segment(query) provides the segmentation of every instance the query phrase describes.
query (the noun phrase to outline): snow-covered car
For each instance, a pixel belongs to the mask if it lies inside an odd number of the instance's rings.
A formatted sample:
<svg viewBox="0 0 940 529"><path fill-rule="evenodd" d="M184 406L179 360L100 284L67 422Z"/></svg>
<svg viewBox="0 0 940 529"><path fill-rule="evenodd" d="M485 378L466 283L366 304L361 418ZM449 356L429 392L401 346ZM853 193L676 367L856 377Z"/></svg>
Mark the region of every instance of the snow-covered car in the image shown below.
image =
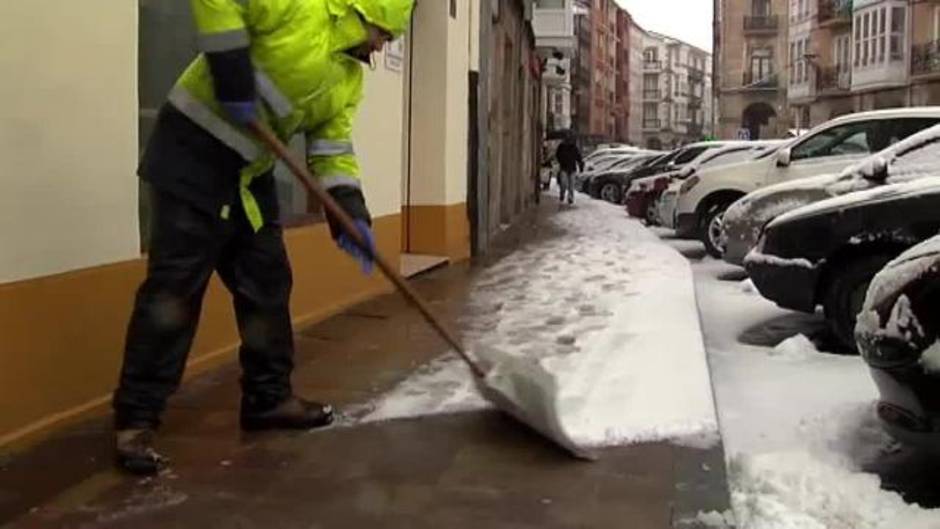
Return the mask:
<svg viewBox="0 0 940 529"><path fill-rule="evenodd" d="M860 352L868 365L880 394L877 413L886 430L900 442L940 454L940 336L940 320L936 316L940 300L940 236L935 236L903 253L878 273L872 281L856 326L856 339Z"/></svg>
<svg viewBox="0 0 940 529"><path fill-rule="evenodd" d="M832 332L845 347L854 347L854 333L855 323L871 279L889 262L907 249L931 237L940 231L940 177L926 177L913 181L882 186L816 202L781 215L768 224L756 246L745 259L745 267L759 293L783 307L812 314L821 305Z"/></svg>
<svg viewBox="0 0 940 529"><path fill-rule="evenodd" d="M940 122L940 107L915 107L857 113L834 119L787 143L776 150L750 161L702 171L686 180L680 190L675 231L681 236L700 238L712 255L720 256L723 214L730 205L747 194L764 187L785 181L840 172L848 166L888 147L894 142Z"/></svg>
<svg viewBox="0 0 940 529"><path fill-rule="evenodd" d="M652 167L667 163L666 160L672 153L661 153L650 155L641 155L646 160L633 170L640 170L648 167ZM577 180L576 189L586 193L590 192L591 179L605 171L601 170L583 174L578 176ZM623 163L628 163L632 157L627 159Z"/></svg>
<svg viewBox="0 0 940 529"><path fill-rule="evenodd" d="M900 183L925 176L940 176L940 124L921 131L862 161L849 167L839 174L831 174L785 182L757 190L747 195L730 206L723 217L721 225L723 232L718 244L725 243L723 259L729 263L741 265L746 255L756 243L762 228L775 217L793 209L821 200L886 184ZM919 127L915 121L912 126Z"/></svg>
<svg viewBox="0 0 940 529"><path fill-rule="evenodd" d="M754 141L752 142L715 142L716 147L705 150L687 164L682 169L669 174L633 182L634 197L630 214L646 219L650 223L673 227L674 221L674 207L676 202L672 196L668 201L663 199L664 194L671 189L678 193L679 186L672 187L672 183L678 180L685 180L699 171L711 169L748 160L766 150L781 145L782 141ZM628 208L632 205L628 201Z"/></svg>

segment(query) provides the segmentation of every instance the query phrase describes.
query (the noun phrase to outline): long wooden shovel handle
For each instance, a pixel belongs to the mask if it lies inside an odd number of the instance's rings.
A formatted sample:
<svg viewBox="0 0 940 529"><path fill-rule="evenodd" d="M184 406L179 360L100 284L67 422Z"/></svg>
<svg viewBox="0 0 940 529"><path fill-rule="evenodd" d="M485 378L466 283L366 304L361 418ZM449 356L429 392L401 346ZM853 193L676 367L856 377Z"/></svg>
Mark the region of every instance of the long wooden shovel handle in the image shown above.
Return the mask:
<svg viewBox="0 0 940 529"><path fill-rule="evenodd" d="M336 202L314 179L305 164L299 163L279 138L264 123L256 122L250 126L252 130L276 155L290 170L306 189L310 193L318 198L327 212L335 219L339 221L341 227L360 247L370 251L366 242L352 218ZM431 310L428 304L411 286L382 254L376 250L372 254L372 258L379 268L398 290L424 317L431 326L460 356L468 365L477 377L484 377L485 373L475 360L469 356L456 336Z"/></svg>

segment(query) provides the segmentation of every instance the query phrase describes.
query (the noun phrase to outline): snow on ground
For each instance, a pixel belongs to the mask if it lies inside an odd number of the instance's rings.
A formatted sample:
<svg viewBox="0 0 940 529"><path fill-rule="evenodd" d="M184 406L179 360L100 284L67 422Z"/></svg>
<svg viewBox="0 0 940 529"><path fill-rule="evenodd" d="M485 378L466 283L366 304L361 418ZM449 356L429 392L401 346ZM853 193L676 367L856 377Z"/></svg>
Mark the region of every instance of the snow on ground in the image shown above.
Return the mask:
<svg viewBox="0 0 940 529"><path fill-rule="evenodd" d="M720 280L735 268L710 259L695 265L699 302L724 444L729 463L729 476L738 527L745 529L940 529L940 511L931 511L906 503L898 494L881 489L879 477L860 470L894 445L879 425L872 406L878 394L863 362L857 357L836 356L817 352L813 343L799 332L807 326L806 317L777 308L762 298L745 283Z"/></svg>
<svg viewBox="0 0 940 529"><path fill-rule="evenodd" d="M639 224L627 218L622 208L581 197L575 208L563 210L549 220L565 234L527 245L483 272L474 285L467 318L462 322L467 343L477 351L496 350L538 361L558 378L563 427L581 444L596 446L669 438L716 439L717 425L695 299L693 276L687 260ZM379 400L366 421L470 410L487 406L473 389L469 372L454 358L439 360Z"/></svg>

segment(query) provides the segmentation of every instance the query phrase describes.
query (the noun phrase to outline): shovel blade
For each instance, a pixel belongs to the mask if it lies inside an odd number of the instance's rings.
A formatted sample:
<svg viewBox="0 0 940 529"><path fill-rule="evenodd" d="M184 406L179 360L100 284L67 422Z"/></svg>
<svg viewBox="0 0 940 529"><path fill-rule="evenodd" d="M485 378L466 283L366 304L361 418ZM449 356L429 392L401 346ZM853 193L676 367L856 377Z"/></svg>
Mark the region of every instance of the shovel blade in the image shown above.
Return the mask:
<svg viewBox="0 0 940 529"><path fill-rule="evenodd" d="M498 408L541 434L579 459L594 461L598 459L596 453L578 444L562 426L560 412L559 385L555 376L544 368L539 362L505 355L497 360L491 350L487 355L491 368L485 377L476 377L477 387L482 396Z"/></svg>

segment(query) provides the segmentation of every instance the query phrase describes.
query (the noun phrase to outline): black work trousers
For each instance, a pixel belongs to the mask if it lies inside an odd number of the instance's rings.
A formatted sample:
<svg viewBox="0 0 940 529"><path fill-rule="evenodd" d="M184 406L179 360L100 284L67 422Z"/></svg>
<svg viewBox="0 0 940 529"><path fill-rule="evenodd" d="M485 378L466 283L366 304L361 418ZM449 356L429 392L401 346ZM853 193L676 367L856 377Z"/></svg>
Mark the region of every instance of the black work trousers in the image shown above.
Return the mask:
<svg viewBox="0 0 940 529"><path fill-rule="evenodd" d="M293 368L293 339L289 308L292 277L279 223L269 222L257 233L253 231L240 207L233 206L228 219L213 215L170 193L154 189L152 228L147 277L139 289L128 329L120 382L113 399L116 428L157 427L168 398L179 385L198 324L203 298L212 273L216 271L232 295L242 344L239 353L242 372L242 411L265 411L276 406L291 394L290 376Z"/></svg>

